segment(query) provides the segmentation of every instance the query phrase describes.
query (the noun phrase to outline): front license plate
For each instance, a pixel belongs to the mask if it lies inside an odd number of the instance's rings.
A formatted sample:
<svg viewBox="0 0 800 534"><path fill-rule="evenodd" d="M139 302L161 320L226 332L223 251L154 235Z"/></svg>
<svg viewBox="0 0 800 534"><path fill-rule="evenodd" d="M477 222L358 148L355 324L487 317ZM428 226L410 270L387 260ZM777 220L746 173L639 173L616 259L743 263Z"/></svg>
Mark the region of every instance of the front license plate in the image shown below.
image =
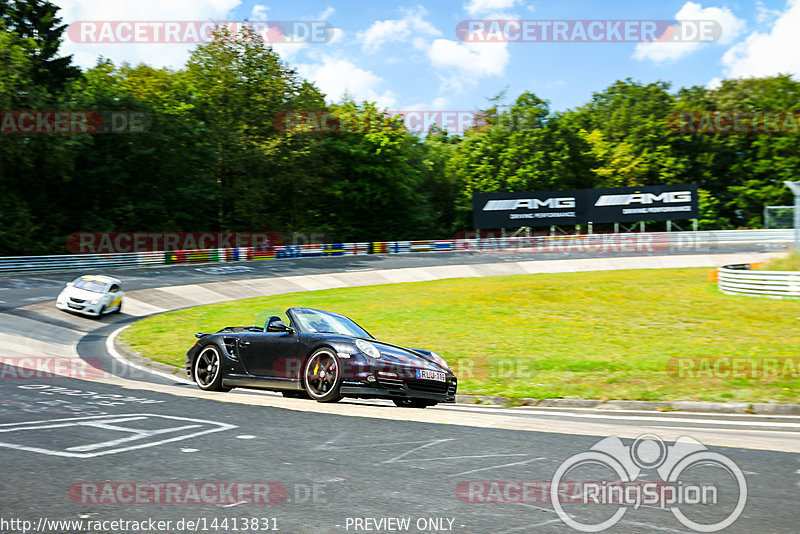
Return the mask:
<svg viewBox="0 0 800 534"><path fill-rule="evenodd" d="M440 372L417 369L416 374L417 379L441 381L442 382L446 381L445 372Z"/></svg>

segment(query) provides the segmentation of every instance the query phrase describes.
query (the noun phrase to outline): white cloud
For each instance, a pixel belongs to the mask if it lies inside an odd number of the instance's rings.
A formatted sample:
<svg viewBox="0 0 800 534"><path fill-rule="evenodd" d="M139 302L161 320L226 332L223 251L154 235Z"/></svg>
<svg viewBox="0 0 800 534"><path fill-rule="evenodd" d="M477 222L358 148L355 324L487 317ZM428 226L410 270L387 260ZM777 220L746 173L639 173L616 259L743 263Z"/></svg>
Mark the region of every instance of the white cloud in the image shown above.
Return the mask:
<svg viewBox="0 0 800 534"><path fill-rule="evenodd" d="M292 63L296 60L300 52L308 47L310 45L305 42L277 42L269 44L284 62Z"/></svg>
<svg viewBox="0 0 800 534"><path fill-rule="evenodd" d="M184 20L199 21L225 20L234 8L241 4L241 0L139 0L126 2L103 0L52 0L60 8L59 15L66 25L77 21L111 21L115 20L146 21ZM153 66L163 66L180 67L185 63L189 53L196 45L188 44L100 44L80 43L66 40L62 46L61 53L65 55L74 54L73 62L82 67L93 67L100 55L120 64L124 61L134 64L143 62Z"/></svg>
<svg viewBox="0 0 800 534"><path fill-rule="evenodd" d="M765 6L762 1L758 0L756 3L756 8L757 12L756 21L760 24L772 24L776 19L780 17L782 11L775 9L770 9Z"/></svg>
<svg viewBox="0 0 800 534"><path fill-rule="evenodd" d="M775 21L769 32L762 32L754 31L744 41L733 46L724 54L722 61L725 66L725 73L727 77L756 77L774 75L780 73L787 73L800 76L800 54L796 51L800 50L800 0L789 0L786 8Z"/></svg>
<svg viewBox="0 0 800 534"><path fill-rule="evenodd" d="M250 20L268 20L267 12L271 9L268 6L260 4L255 4L251 11Z"/></svg>
<svg viewBox="0 0 800 534"><path fill-rule="evenodd" d="M508 63L510 56L507 47L507 43L475 43L469 42L463 43L445 39L435 39L428 51L428 55L433 67L443 70L440 76L445 82L445 88L460 90L466 85L474 84L480 78L488 76L497 76L502 75Z"/></svg>
<svg viewBox="0 0 800 534"><path fill-rule="evenodd" d="M365 100L377 103L379 107L391 108L397 105L397 100L393 92L389 90L381 90L381 86L385 83L384 79L367 70L362 69L350 61L326 56L320 64L310 65L306 64L298 65L297 69L300 75L314 82L317 87L326 95L329 101L334 102L341 100L346 94L357 101Z"/></svg>
<svg viewBox="0 0 800 534"><path fill-rule="evenodd" d="M726 7L721 8L713 7L703 8L700 4L688 1L681 8L674 17L678 23L671 28L678 35L683 35L696 30L698 22L712 20L718 22L721 32L716 44L731 44L744 29L745 24L743 20L739 19ZM649 60L657 62L673 61L695 52L707 43L702 41L686 41L680 42L664 41L638 43L633 54L633 58L641 60Z"/></svg>
<svg viewBox="0 0 800 534"><path fill-rule="evenodd" d="M332 30L333 34L327 44L331 44L342 41L346 33L347 32L345 32L339 28L333 28Z"/></svg>
<svg viewBox="0 0 800 534"><path fill-rule="evenodd" d="M706 89L713 90L719 88L722 84L722 79L718 77L713 77L706 85Z"/></svg>
<svg viewBox="0 0 800 534"><path fill-rule="evenodd" d="M404 16L399 19L376 21L365 31L360 33L356 36L362 43L362 50L366 53L376 53L386 42L406 42L410 40L414 43L415 47L419 48L421 39L425 36L436 36L442 33L423 18L427 13L424 8L420 7L415 11L406 11Z"/></svg>
<svg viewBox="0 0 800 534"><path fill-rule="evenodd" d="M332 7L329 6L319 14L316 18L316 20L327 20L335 11L336 10Z"/></svg>
<svg viewBox="0 0 800 534"><path fill-rule="evenodd" d="M449 107L450 105L450 98L443 96L439 96L428 102L416 102L405 107L406 110L427 111L450 111Z"/></svg>
<svg viewBox="0 0 800 534"><path fill-rule="evenodd" d="M306 51L313 50L308 42L290 33L286 42L277 42L272 44L273 49L279 54L284 61L291 63L295 62L299 56L301 51L306 50ZM330 25L327 30L328 34L328 41L324 43L313 43L319 46L327 46L343 40L345 32L339 28L334 27ZM304 20L317 21L326 21L336 10L332 7L328 7L315 16L309 17ZM315 55L320 58L320 53Z"/></svg>
<svg viewBox="0 0 800 534"><path fill-rule="evenodd" d="M483 16L496 13L516 6L522 4L522 0L470 0L463 6L468 15L473 16Z"/></svg>

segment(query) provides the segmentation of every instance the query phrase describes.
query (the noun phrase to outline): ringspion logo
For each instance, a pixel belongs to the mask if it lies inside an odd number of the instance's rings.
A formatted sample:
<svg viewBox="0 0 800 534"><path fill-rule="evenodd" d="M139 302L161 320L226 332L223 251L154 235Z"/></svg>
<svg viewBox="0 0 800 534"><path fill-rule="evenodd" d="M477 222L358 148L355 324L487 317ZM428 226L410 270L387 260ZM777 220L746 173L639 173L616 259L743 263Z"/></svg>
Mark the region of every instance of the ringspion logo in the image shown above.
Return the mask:
<svg viewBox="0 0 800 534"><path fill-rule="evenodd" d="M629 512L644 506L668 509L681 525L699 532L716 532L727 528L737 520L743 511L747 500L747 484L742 470L727 456L710 450L698 441L688 436L682 436L668 447L660 437L645 433L626 446L618 437L608 437L593 445L589 450L569 457L557 468L550 485L550 501L559 518L567 525L580 532L598 532L613 527ZM575 480L575 473L578 479L591 480L580 485L580 492L564 503L558 494L564 481ZM617 509L601 518L587 513L583 505L615 505ZM583 474L590 473L594 475L602 471L608 475L600 480L595 476L585 478ZM650 472L654 472L659 480L649 481Z"/></svg>

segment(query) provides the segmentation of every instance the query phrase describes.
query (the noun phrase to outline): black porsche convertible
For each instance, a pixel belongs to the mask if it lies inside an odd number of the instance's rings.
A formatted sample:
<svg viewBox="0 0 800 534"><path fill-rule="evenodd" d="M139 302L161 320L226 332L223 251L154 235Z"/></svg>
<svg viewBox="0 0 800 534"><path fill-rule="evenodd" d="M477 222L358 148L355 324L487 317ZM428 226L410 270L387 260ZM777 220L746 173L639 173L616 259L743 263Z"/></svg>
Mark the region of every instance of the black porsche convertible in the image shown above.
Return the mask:
<svg viewBox="0 0 800 534"><path fill-rule="evenodd" d="M307 397L320 402L335 402L344 397L391 399L397 406L422 408L442 402L454 402L457 388L457 378L444 360L433 351L405 348L377 340L351 319L336 313L309 308L295 307L282 312L264 312L258 316L253 326L226 327L215 333L196 333L198 340L186 354L186 371L200 389L214 391L227 391L234 387L250 387L279 391L289 397Z"/></svg>

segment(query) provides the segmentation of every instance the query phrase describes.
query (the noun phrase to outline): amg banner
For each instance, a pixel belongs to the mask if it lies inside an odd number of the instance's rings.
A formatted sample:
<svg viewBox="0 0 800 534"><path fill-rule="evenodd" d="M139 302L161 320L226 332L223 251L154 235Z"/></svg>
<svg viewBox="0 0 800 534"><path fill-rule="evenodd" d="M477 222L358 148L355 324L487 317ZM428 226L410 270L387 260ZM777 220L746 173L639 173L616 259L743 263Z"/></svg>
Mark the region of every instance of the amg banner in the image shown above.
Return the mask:
<svg viewBox="0 0 800 534"><path fill-rule="evenodd" d="M473 207L474 225L476 229L503 228L572 224L625 222L688 219L698 218L698 202L697 185L678 185L652 186L600 189L506 193L478 193L473 195Z"/></svg>

